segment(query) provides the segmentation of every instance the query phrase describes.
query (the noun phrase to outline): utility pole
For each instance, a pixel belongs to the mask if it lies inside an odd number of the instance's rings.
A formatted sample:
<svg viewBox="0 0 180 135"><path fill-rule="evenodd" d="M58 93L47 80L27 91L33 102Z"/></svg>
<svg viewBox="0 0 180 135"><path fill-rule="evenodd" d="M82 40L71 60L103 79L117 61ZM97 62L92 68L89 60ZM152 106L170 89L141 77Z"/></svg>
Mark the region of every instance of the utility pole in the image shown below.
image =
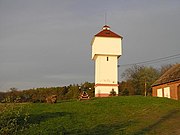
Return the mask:
<svg viewBox="0 0 180 135"><path fill-rule="evenodd" d="M144 89L145 87L145 97L147 94L147 89L146 91L147 86L146 79L145 77Z"/></svg>

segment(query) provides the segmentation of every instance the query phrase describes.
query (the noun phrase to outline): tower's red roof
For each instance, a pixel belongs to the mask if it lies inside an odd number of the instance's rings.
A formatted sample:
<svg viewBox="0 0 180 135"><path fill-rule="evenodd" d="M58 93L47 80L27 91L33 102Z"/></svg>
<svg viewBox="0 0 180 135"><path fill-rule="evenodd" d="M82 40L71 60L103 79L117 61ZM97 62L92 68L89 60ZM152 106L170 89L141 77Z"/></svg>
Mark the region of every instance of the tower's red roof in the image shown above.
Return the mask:
<svg viewBox="0 0 180 135"><path fill-rule="evenodd" d="M109 26L106 25L104 26L103 27L102 31L101 31L94 36L98 37L96 36L101 37L110 37L121 38L122 40L123 37L111 31Z"/></svg>

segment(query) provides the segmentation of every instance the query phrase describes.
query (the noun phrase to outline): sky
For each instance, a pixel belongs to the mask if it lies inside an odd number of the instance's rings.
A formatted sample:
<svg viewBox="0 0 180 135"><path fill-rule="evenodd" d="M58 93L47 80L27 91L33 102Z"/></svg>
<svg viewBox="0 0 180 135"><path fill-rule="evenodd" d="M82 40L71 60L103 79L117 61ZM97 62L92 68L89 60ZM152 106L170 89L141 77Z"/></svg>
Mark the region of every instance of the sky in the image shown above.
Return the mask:
<svg viewBox="0 0 180 135"><path fill-rule="evenodd" d="M107 23L111 28L112 31L122 36L123 36L123 54L119 60L120 67L119 70L119 81L122 81L121 74L125 69L130 68L129 66L122 66L124 65L146 61L170 56L180 54L180 0L0 0L0 91L6 91L13 87L14 87L20 90L41 87L51 87L62 86L72 84L79 84L86 81L90 82L94 82L94 61L91 60L91 41L94 35L100 31L105 23L105 14L107 14ZM153 66L157 67L164 64L175 63L180 63L180 57L152 64L146 66Z"/></svg>

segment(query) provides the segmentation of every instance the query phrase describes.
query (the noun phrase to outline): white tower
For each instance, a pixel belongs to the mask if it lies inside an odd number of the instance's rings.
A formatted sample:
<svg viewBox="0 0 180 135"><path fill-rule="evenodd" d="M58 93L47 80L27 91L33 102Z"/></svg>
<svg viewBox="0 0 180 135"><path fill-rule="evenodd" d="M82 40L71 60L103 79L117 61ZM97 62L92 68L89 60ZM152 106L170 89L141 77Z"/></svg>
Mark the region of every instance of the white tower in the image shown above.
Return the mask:
<svg viewBox="0 0 180 135"><path fill-rule="evenodd" d="M122 41L123 37L111 31L109 26L105 25L99 33L95 35L92 41L92 58L95 62L95 97L105 97L109 96L111 91L115 91L117 95L118 93L118 59L122 54Z"/></svg>

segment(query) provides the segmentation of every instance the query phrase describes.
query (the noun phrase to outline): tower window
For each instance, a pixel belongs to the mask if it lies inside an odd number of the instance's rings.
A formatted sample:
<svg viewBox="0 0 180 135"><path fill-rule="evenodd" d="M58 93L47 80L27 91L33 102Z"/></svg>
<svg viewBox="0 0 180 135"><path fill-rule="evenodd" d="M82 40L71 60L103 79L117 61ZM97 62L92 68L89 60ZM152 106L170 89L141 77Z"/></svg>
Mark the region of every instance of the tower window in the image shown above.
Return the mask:
<svg viewBox="0 0 180 135"><path fill-rule="evenodd" d="M107 57L107 61L109 61L109 57Z"/></svg>

